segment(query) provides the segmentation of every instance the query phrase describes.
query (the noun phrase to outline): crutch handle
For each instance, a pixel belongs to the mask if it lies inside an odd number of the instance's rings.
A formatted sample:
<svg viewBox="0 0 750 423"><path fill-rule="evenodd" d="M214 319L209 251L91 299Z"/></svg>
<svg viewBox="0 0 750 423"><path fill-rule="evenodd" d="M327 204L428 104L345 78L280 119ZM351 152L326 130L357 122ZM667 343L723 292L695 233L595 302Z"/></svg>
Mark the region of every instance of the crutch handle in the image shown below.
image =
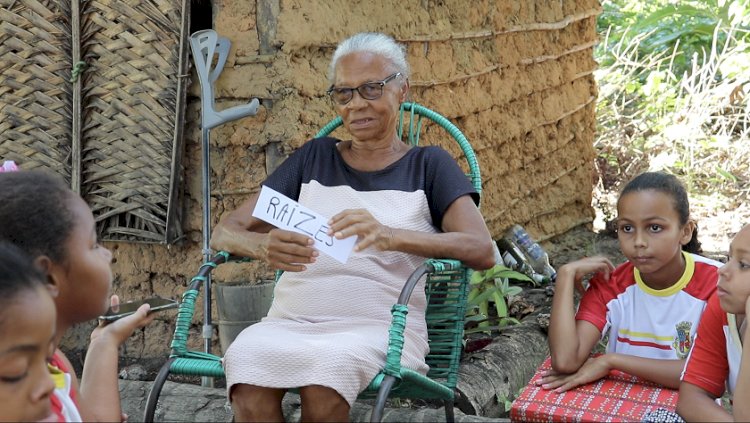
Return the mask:
<svg viewBox="0 0 750 423"><path fill-rule="evenodd" d="M227 122L256 114L259 103L258 99L253 99L247 104L233 107L220 111L214 110L214 84L222 71L227 59L231 43L227 38L221 37L212 29L194 32L190 37L190 42L194 60L201 87L202 128L210 129Z"/></svg>
<svg viewBox="0 0 750 423"><path fill-rule="evenodd" d="M236 106L220 111L216 111L203 104L203 112L202 121L205 128L210 129L229 121L255 115L259 106L259 102L257 99L253 98L250 103L243 105Z"/></svg>

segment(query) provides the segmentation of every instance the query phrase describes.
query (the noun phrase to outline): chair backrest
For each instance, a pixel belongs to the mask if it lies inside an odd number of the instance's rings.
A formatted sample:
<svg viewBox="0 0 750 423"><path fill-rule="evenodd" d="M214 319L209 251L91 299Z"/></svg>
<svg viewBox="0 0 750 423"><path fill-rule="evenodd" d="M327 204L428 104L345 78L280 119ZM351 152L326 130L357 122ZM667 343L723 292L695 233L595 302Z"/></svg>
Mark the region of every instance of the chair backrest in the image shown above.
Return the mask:
<svg viewBox="0 0 750 423"><path fill-rule="evenodd" d="M428 333L429 352L425 359L429 367L428 377L444 380L448 386L455 388L458 376L458 369L463 346L463 338L467 298L469 289L470 269L462 266L451 270L444 270L428 275L425 285L425 290L427 298L427 307L425 315Z"/></svg>
<svg viewBox="0 0 750 423"><path fill-rule="evenodd" d="M425 285L427 299L426 320L428 332L429 350L426 361L430 368L427 376L441 380L448 386L455 388L457 381L457 373L461 354L470 270L462 266L457 266L452 270L441 270L428 276ZM399 136L411 145L419 145L424 117L443 128L460 147L469 169L467 176L477 191L481 194L481 175L475 153L468 140L456 126L440 114L416 103L406 102L401 107L398 130ZM342 117L337 117L322 128L315 136L316 138L326 136L342 125ZM442 268L438 259L432 264ZM404 128L408 129L404 136Z"/></svg>

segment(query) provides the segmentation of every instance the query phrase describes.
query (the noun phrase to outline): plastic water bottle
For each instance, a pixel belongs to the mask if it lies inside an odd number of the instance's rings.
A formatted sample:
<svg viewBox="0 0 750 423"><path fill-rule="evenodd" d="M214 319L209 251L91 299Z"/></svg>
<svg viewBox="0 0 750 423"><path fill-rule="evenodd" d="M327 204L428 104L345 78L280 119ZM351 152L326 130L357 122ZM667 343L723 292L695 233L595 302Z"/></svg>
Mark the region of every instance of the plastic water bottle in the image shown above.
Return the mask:
<svg viewBox="0 0 750 423"><path fill-rule="evenodd" d="M534 241L522 226L516 224L511 227L506 234L507 238L511 240L521 248L528 258L531 266L536 272L546 277L551 281L554 281L556 277L556 270L550 265L548 254L543 250L539 244Z"/></svg>
<svg viewBox="0 0 750 423"><path fill-rule="evenodd" d="M533 279L538 280L534 276L536 273L529 263L529 260L523 252L513 241L506 238L502 238L496 242L501 253L501 257L504 265L510 268L526 275Z"/></svg>

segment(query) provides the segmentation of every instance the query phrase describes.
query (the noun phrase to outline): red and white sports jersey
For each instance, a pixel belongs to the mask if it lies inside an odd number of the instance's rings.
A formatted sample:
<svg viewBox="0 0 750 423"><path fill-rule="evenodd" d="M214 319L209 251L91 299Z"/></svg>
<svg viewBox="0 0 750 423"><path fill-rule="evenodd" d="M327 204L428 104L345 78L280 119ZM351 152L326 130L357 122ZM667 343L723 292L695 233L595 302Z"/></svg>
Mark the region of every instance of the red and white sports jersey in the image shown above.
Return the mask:
<svg viewBox="0 0 750 423"><path fill-rule="evenodd" d="M72 377L69 370L57 352L55 352L49 361L48 365L48 369L55 383L55 389L50 397L52 413L57 417L57 422L81 422L82 420L78 407L76 393L72 385Z"/></svg>
<svg viewBox="0 0 750 423"><path fill-rule="evenodd" d="M609 333L607 352L619 353L654 359L682 359L688 356L697 327L709 296L715 291L718 279L717 269L722 263L700 256L683 252L686 264L684 273L677 282L670 287L662 290L652 289L643 282L637 269L629 261L618 266L606 282L599 274L592 278L591 284L582 299L575 319L589 321L601 331L602 337Z"/></svg>
<svg viewBox="0 0 750 423"><path fill-rule="evenodd" d="M689 356L682 374L681 380L691 383L705 390L718 398L723 395L725 387L732 395L735 389L740 368L742 348L740 337L736 322L735 315L726 313L721 307L717 296L713 295L710 299L707 307L698 329L694 347Z"/></svg>

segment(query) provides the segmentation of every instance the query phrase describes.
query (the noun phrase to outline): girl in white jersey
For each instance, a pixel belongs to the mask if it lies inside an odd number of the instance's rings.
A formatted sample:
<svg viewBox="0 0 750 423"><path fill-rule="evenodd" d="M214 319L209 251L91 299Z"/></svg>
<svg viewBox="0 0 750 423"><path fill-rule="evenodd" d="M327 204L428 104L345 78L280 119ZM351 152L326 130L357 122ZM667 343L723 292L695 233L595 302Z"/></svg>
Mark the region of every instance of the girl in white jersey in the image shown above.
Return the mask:
<svg viewBox="0 0 750 423"><path fill-rule="evenodd" d="M750 421L750 348L743 348L749 338L750 326L747 322L747 316L750 312L750 225L747 225L736 235L731 244L727 263L719 271L719 282L716 294L709 299L709 304L699 327L694 347L686 364L681 383L677 411L687 421ZM724 394L725 389L732 395L733 407L731 414L715 401Z"/></svg>
<svg viewBox="0 0 750 423"><path fill-rule="evenodd" d="M552 367L538 382L542 387L560 392L597 380L607 375L611 369L616 369L671 388L677 388L684 361L689 352L698 323L708 298L716 287L718 263L695 254L700 248L694 222L689 219L689 205L686 191L677 178L663 172L646 172L631 180L620 194L617 206L617 229L620 249L628 261L616 268L605 257L589 257L562 266L558 272L549 328L549 343ZM581 282L585 275L595 273L576 313L574 306L574 290L583 291ZM592 350L598 341L608 334L606 354L591 358Z"/></svg>

